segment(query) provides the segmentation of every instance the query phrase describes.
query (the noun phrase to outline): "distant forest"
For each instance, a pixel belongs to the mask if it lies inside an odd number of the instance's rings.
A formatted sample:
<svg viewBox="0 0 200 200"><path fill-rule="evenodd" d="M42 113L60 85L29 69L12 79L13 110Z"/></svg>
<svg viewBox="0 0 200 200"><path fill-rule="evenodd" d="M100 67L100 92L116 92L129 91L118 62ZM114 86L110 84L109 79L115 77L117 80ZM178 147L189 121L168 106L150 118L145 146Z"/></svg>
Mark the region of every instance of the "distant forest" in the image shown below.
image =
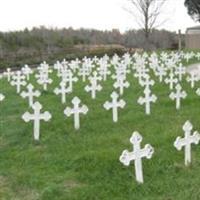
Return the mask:
<svg viewBox="0 0 200 200"><path fill-rule="evenodd" d="M57 28L47 28L42 26L38 28L34 28L30 30L26 29L22 31L4 32L0 32L0 68L20 66L27 64L37 64L45 60L48 62L54 62L57 60L65 58L70 59L78 57L97 55L101 56L106 53L112 55L115 53L122 53L130 48L135 49L173 49L177 48L177 37L176 33L163 30L153 30L148 43L145 40L144 34L142 30L131 30L121 34L116 28L111 31L102 31L90 29L81 29L75 30L72 28L55 29ZM110 44L110 48L108 48Z"/></svg>

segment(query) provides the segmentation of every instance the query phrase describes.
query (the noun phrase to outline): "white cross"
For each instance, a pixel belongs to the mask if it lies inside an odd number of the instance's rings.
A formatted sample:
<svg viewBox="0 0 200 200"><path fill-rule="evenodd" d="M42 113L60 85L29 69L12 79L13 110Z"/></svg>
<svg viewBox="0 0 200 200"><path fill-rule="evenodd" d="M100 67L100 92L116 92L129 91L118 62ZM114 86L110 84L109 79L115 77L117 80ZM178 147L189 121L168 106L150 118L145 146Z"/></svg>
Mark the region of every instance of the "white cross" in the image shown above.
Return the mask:
<svg viewBox="0 0 200 200"><path fill-rule="evenodd" d="M5 98L5 96L4 95L0 93L0 102L4 100Z"/></svg>
<svg viewBox="0 0 200 200"><path fill-rule="evenodd" d="M21 74L21 71L17 71L16 75L13 75L12 79L13 78L12 82L11 80L11 85L14 86L16 85L17 91L17 93L20 93L21 89L21 86L25 86L26 85L26 81L24 80L25 78L25 76Z"/></svg>
<svg viewBox="0 0 200 200"><path fill-rule="evenodd" d="M73 90L73 82L77 82L78 80L78 78L77 77L73 77L73 74L70 70L69 72L67 81L69 84L69 88L72 92Z"/></svg>
<svg viewBox="0 0 200 200"><path fill-rule="evenodd" d="M110 75L112 73L108 70L107 61L106 62L102 61L100 63L100 67L98 69L99 73L103 78L104 81L108 80L107 79L107 75Z"/></svg>
<svg viewBox="0 0 200 200"><path fill-rule="evenodd" d="M96 97L96 91L101 91L102 90L102 86L98 84L95 80L90 80L91 85L90 86L88 85L85 87L85 91L88 92L90 92L91 90L92 99L95 99Z"/></svg>
<svg viewBox="0 0 200 200"><path fill-rule="evenodd" d="M169 84L169 88L172 90L174 86L175 83L178 83L178 79L176 78L174 78L174 74L172 71L169 75L169 78L166 78L165 81L166 84Z"/></svg>
<svg viewBox="0 0 200 200"><path fill-rule="evenodd" d="M38 81L37 79L38 84L43 85L43 90L47 91L47 85L52 83L53 82L52 79L51 80L48 76L48 73L44 72L40 72L40 74L35 76L39 78Z"/></svg>
<svg viewBox="0 0 200 200"><path fill-rule="evenodd" d="M71 68L74 73L77 69L79 69L80 60L79 62L78 58L75 59L77 60L72 60L70 64L69 63L70 70Z"/></svg>
<svg viewBox="0 0 200 200"><path fill-rule="evenodd" d="M111 64L115 66L116 65L118 64L120 58L119 57L116 53L112 58L110 62L111 62Z"/></svg>
<svg viewBox="0 0 200 200"><path fill-rule="evenodd" d="M135 63L133 65L133 69L134 69L138 70L139 68L144 67L145 69L145 66L147 63L145 58L139 55L135 54Z"/></svg>
<svg viewBox="0 0 200 200"><path fill-rule="evenodd" d="M67 59L62 59L64 60L60 63L65 67L68 65L68 61L65 60Z"/></svg>
<svg viewBox="0 0 200 200"><path fill-rule="evenodd" d="M10 82L11 78L12 74L13 76L13 71L12 73L10 68L7 68L5 72L3 73L6 77L7 75L7 81Z"/></svg>
<svg viewBox="0 0 200 200"><path fill-rule="evenodd" d="M87 67L84 65L83 64L82 68L79 69L79 71L78 75L81 76L82 76L82 81L85 82L86 81L86 77L89 75L89 71Z"/></svg>
<svg viewBox="0 0 200 200"><path fill-rule="evenodd" d="M129 66L130 65L132 60L131 61L131 57L129 53L126 53L126 55L125 53L123 57L125 65Z"/></svg>
<svg viewBox="0 0 200 200"><path fill-rule="evenodd" d="M58 61L54 64L53 68L56 70L57 70L57 76L60 76L62 68L62 64Z"/></svg>
<svg viewBox="0 0 200 200"><path fill-rule="evenodd" d="M147 69L143 66L144 67L140 67L136 68L136 72L135 72L134 76L138 78L139 84L142 80L142 78L144 78L147 74L149 70Z"/></svg>
<svg viewBox="0 0 200 200"><path fill-rule="evenodd" d="M113 88L119 88L120 95L123 95L124 91L124 88L128 88L130 85L128 81L127 82L125 76L121 75L123 76L118 77L117 81L115 82L113 86L115 87Z"/></svg>
<svg viewBox="0 0 200 200"><path fill-rule="evenodd" d="M103 106L104 106L105 109L108 110L112 108L113 122L117 122L118 120L118 107L123 108L124 108L125 104L126 105L125 101L121 99L121 100L118 101L118 99L119 95L115 92L114 92L111 94L112 102L110 102L106 101Z"/></svg>
<svg viewBox="0 0 200 200"><path fill-rule="evenodd" d="M43 113L40 112L42 108L42 106L39 102L35 102L32 107L34 111L34 113L32 114L28 112L25 112L22 117L22 118L25 122L29 122L30 120L34 121L34 138L35 140L39 140L40 132L40 120L49 121L51 118L51 114L47 111Z"/></svg>
<svg viewBox="0 0 200 200"><path fill-rule="evenodd" d="M128 152L130 151L126 150L123 151L121 156L120 157L120 162L124 164L125 166L129 166L130 163L133 159L134 161L135 167L136 181L140 183L144 183L143 178L142 161L142 158L147 157L145 158L150 159L152 156L154 152L154 148L149 144L146 144L144 148L142 149L141 147L142 137L138 132L134 132L132 135L132 138L131 136L130 141L133 145L133 152Z"/></svg>
<svg viewBox="0 0 200 200"><path fill-rule="evenodd" d="M162 82L163 81L163 77L167 75L165 74L167 74L163 64L161 66L156 68L155 75L159 77L159 81Z"/></svg>
<svg viewBox="0 0 200 200"><path fill-rule="evenodd" d="M82 67L86 69L88 71L88 75L91 73L92 69L94 66L92 63L92 60L90 58L86 58L82 60L85 62L82 63Z"/></svg>
<svg viewBox="0 0 200 200"><path fill-rule="evenodd" d="M25 75L27 80L31 79L30 78L30 74L34 73L33 72L31 68L27 65L25 65L22 69L23 74Z"/></svg>
<svg viewBox="0 0 200 200"><path fill-rule="evenodd" d="M32 107L33 103L33 99L34 97L38 97L42 94L38 91L39 90L33 91L34 88L32 84L28 84L27 87L28 91L27 92L23 91L21 94L22 98L26 98L27 97L29 101L29 106Z"/></svg>
<svg viewBox="0 0 200 200"><path fill-rule="evenodd" d="M187 82L190 82L191 84L191 88L194 88L195 84L195 81L196 83L199 79L196 73L192 72L191 74L190 72L190 77L188 77L186 78Z"/></svg>
<svg viewBox="0 0 200 200"><path fill-rule="evenodd" d="M67 89L66 84L65 82L61 82L60 84L60 88L56 88L55 87L54 92L56 95L61 94L61 101L63 104L66 103L66 94L71 93L72 92L69 87Z"/></svg>
<svg viewBox="0 0 200 200"><path fill-rule="evenodd" d="M128 69L126 64L122 62L120 63L118 63L115 67L116 72L120 74L126 76L129 72L130 74L130 70Z"/></svg>
<svg viewBox="0 0 200 200"><path fill-rule="evenodd" d="M168 59L167 59L165 63L165 64L170 71L174 70L173 69L176 65L175 60L172 58Z"/></svg>
<svg viewBox="0 0 200 200"><path fill-rule="evenodd" d="M196 92L197 95L200 96L200 88L198 88Z"/></svg>
<svg viewBox="0 0 200 200"><path fill-rule="evenodd" d="M166 52L162 52L161 55L161 57L160 57L163 62L166 62L168 60L168 56L169 56Z"/></svg>
<svg viewBox="0 0 200 200"><path fill-rule="evenodd" d="M52 69L50 69L48 64L44 61L43 64L42 62L38 68L39 72L41 73L42 72L48 74L52 72Z"/></svg>
<svg viewBox="0 0 200 200"><path fill-rule="evenodd" d="M175 90L176 88L176 92L171 92L169 96L172 100L176 100L176 108L177 110L180 109L181 101L182 98L185 99L187 95L188 94L184 91L182 91L182 88L180 84L177 84Z"/></svg>
<svg viewBox="0 0 200 200"><path fill-rule="evenodd" d="M107 79L107 75L110 75L112 73L106 68L108 67L104 68L106 67L102 68L99 69L99 74L102 76L104 81L108 80Z"/></svg>
<svg viewBox="0 0 200 200"><path fill-rule="evenodd" d="M199 61L200 59L200 52L197 52L196 55L196 57Z"/></svg>
<svg viewBox="0 0 200 200"><path fill-rule="evenodd" d="M122 71L118 70L115 72L117 74L113 74L112 77L111 75L112 79L115 79L117 83L118 79L119 81L121 77L127 78L126 77L126 75L120 72Z"/></svg>
<svg viewBox="0 0 200 200"><path fill-rule="evenodd" d="M151 96L151 90L147 88L145 88L144 91L145 97L139 97L138 102L140 105L146 104L145 105L145 112L148 116L151 112L150 108L150 104L151 102L155 103L157 99L157 98L153 93Z"/></svg>
<svg viewBox="0 0 200 200"><path fill-rule="evenodd" d="M81 113L86 114L88 111L88 107L86 105L82 105L80 108L79 106L81 102L79 98L78 97L74 97L72 100L72 104L75 106L73 108L67 107L66 108L64 111L64 114L68 117L72 115L73 113L74 117L74 127L75 129L79 129L80 127L80 115Z"/></svg>
<svg viewBox="0 0 200 200"><path fill-rule="evenodd" d="M192 57L190 53L186 53L188 54L184 54L186 55L184 56L187 62L187 64Z"/></svg>
<svg viewBox="0 0 200 200"><path fill-rule="evenodd" d="M181 150L183 146L184 148L185 146L185 165L188 166L191 162L191 144L198 144L200 140L200 134L196 131L195 131L192 136L191 133L193 128L192 124L188 121L186 121L186 122L183 126L183 130L185 134L185 138L177 137L174 143L174 145L177 150Z"/></svg>
<svg viewBox="0 0 200 200"><path fill-rule="evenodd" d="M178 77L179 81L182 81L183 74L184 76L186 72L186 70L185 66L184 68L181 62L178 67L175 68L175 74L179 76Z"/></svg>
<svg viewBox="0 0 200 200"><path fill-rule="evenodd" d="M150 79L150 76L149 75L145 75L144 79L146 80L141 79L139 83L140 83L140 85L148 89L150 89L150 86L153 86L155 83L155 81Z"/></svg>
<svg viewBox="0 0 200 200"><path fill-rule="evenodd" d="M149 58L149 66L154 72L158 66L159 66L160 62L158 58L158 55L155 53L151 54L151 56Z"/></svg>
<svg viewBox="0 0 200 200"><path fill-rule="evenodd" d="M93 76L89 77L89 80L92 81L96 82L97 85L97 81L101 81L102 79L102 77L97 75L99 74L95 71L93 72Z"/></svg>
<svg viewBox="0 0 200 200"><path fill-rule="evenodd" d="M58 73L59 78L61 75L62 82L67 82L68 80L69 74L71 71L67 68L62 67L62 68L59 74Z"/></svg>

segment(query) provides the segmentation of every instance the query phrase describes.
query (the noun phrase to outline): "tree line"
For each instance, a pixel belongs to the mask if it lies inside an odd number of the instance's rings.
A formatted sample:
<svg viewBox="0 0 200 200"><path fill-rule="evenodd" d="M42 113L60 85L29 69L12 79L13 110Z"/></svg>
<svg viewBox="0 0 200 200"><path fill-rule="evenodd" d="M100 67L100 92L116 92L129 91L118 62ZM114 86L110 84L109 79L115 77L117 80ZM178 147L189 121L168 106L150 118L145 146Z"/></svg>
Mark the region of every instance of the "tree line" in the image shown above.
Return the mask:
<svg viewBox="0 0 200 200"><path fill-rule="evenodd" d="M120 45L126 48L137 48L144 49L148 48L153 50L158 49L170 49L175 47L177 43L177 37L176 33L163 30L152 30L150 36L148 44L146 43L144 31L140 30L130 30L123 33L116 29L109 31L103 31L91 29L81 29L75 30L72 28L65 28L61 29L53 28L47 28L42 26L37 28L32 28L31 30L25 29L20 31L4 32L0 32L0 68L11 66L18 66L24 64L37 63L41 62L46 59L52 61L56 61L56 59L66 58L68 59L77 57L88 56L92 52L93 54L102 55L106 53L114 54L116 52L122 53L122 49L117 47L113 49L111 47L109 50L102 47L98 49L96 48L94 51L87 52L85 46L91 46L95 45L95 47L99 45Z"/></svg>

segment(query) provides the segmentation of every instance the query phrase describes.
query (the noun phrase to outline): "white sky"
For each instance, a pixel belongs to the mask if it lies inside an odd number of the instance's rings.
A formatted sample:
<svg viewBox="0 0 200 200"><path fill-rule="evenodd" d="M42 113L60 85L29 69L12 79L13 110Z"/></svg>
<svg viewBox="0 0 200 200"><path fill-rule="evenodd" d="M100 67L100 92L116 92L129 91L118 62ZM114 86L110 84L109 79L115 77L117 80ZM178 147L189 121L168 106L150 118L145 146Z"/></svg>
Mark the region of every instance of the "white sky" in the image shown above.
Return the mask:
<svg viewBox="0 0 200 200"><path fill-rule="evenodd" d="M26 27L31 28L34 26L44 25L48 27L56 27L60 28L64 27L83 28L93 28L103 30L109 30L116 28L123 32L124 31L134 28L137 30L138 26L133 17L122 8L127 6L126 5L127 0L0 0L0 31L20 30ZM168 21L161 27L173 31L180 29L184 32L186 28L192 26L196 25L188 15L186 9L183 4L184 4L184 0L168 0L165 10L165 14L167 14Z"/></svg>

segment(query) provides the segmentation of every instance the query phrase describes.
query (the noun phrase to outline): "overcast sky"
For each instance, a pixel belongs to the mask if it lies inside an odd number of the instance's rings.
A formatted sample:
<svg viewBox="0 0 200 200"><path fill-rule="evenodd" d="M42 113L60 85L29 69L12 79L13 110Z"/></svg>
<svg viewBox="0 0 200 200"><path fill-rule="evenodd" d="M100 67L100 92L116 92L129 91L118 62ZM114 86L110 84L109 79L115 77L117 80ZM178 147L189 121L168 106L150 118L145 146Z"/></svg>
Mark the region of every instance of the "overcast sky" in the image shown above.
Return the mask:
<svg viewBox="0 0 200 200"><path fill-rule="evenodd" d="M0 0L0 31L20 30L26 27L30 28L36 26L44 25L48 27L56 27L60 28L65 27L81 28L79 27L88 28L93 28L103 30L109 30L116 28L123 32L133 28L137 29L138 26L133 17L122 8L127 6L126 1L128 0ZM180 29L184 32L187 27L194 26L196 25L187 14L186 8L184 6L184 0L169 0L164 10L164 14L161 18L168 18L168 21L161 27L173 31Z"/></svg>

